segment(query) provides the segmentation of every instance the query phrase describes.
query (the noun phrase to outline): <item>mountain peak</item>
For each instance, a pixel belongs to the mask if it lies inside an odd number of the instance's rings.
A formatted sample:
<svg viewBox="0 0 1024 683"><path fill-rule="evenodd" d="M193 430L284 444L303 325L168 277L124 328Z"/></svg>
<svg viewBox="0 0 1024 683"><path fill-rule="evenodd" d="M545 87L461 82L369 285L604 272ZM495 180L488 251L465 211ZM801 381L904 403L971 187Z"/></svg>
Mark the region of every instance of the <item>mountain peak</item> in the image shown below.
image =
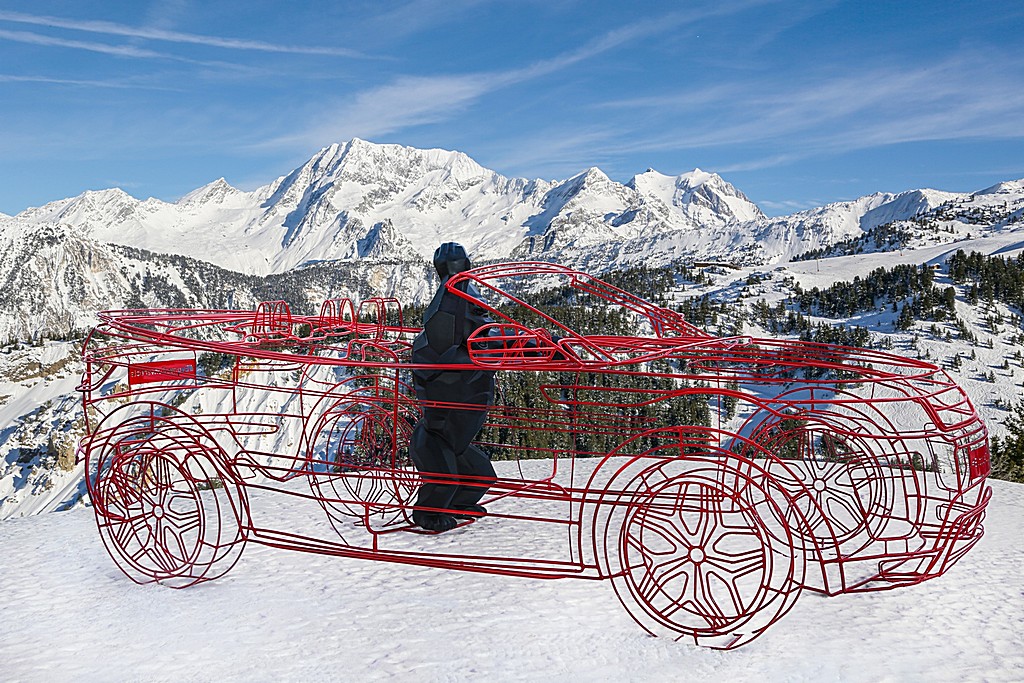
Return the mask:
<svg viewBox="0 0 1024 683"><path fill-rule="evenodd" d="M611 182L609 177L600 169L596 167L591 167L579 173L565 181L567 185L579 188L596 184L601 184Z"/></svg>
<svg viewBox="0 0 1024 683"><path fill-rule="evenodd" d="M103 205L112 203L139 202L136 198L130 195L119 187L97 190L87 190L77 197L71 199L71 201L87 205Z"/></svg>
<svg viewBox="0 0 1024 683"><path fill-rule="evenodd" d="M696 166L692 171L681 174L677 177L679 184L685 184L692 188L710 182L719 181L724 183L724 181L718 174L704 171Z"/></svg>
<svg viewBox="0 0 1024 683"><path fill-rule="evenodd" d="M476 178L499 177L495 172L485 169L463 152L440 149L422 149L390 143L376 143L357 138L353 138L346 142L332 144L320 150L305 164L287 177L297 179L304 174L334 180L348 180L367 185L375 183L384 186L406 185L411 180L422 179L433 173L440 173L439 179L450 178L457 182Z"/></svg>
<svg viewBox="0 0 1024 683"><path fill-rule="evenodd" d="M632 177L628 185L649 199L653 199L669 207L677 207L694 222L699 225L707 224L720 225L731 222L742 222L766 218L762 211L741 192L718 175L696 168L692 171L675 176L668 176L652 169Z"/></svg>
<svg viewBox="0 0 1024 683"><path fill-rule="evenodd" d="M974 194L981 195L1004 194L1024 194L1024 178L1018 180L1004 181L977 192Z"/></svg>
<svg viewBox="0 0 1024 683"><path fill-rule="evenodd" d="M241 192L229 184L224 177L221 177L187 194L179 200L178 204L184 206L194 206L212 203L218 203L222 202L227 198Z"/></svg>

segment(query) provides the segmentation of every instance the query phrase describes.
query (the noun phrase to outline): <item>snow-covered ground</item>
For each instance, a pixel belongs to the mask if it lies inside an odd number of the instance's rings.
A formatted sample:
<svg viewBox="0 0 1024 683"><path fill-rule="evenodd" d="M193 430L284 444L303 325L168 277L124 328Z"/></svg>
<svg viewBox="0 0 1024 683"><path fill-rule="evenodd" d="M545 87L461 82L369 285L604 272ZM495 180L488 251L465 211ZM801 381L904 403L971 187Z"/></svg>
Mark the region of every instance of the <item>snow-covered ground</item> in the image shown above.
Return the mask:
<svg viewBox="0 0 1024 683"><path fill-rule="evenodd" d="M65 469L57 466L55 451L71 451L82 432L80 396L74 391L83 370L78 343L50 341L39 347L29 346L0 355L0 520L67 508L84 495L81 466ZM968 394L994 436L1006 436L1005 420L1024 393L1024 362L1020 357L1019 329L1013 321L1019 313L1000 301L989 307L968 303L964 284L953 283L943 269L934 274L937 287L955 286L957 291L956 312L977 337L977 343L962 339L952 319L935 325L918 321L910 331L894 329L898 314L883 301L877 310L860 312L850 318L832 319L809 315L811 322L833 325L855 325L869 329L875 343L896 354L929 360L947 369ZM874 268L903 264L940 263L957 249L1014 256L1024 249L1024 229L947 244L934 245L913 250L871 253L739 268L708 268L706 284L681 283L667 298L675 303L704 294L715 300L737 305L719 323L730 323L738 316L744 319L743 334L770 337L780 336L762 327L748 315L757 299L774 306L793 296L795 283L807 290L867 276ZM298 435L282 431L280 443L269 445L287 452ZM986 318L993 313L1003 320L995 332ZM219 412L214 404L199 405L203 412ZM262 393L249 397L254 403L263 401ZM712 333L733 334L712 326Z"/></svg>
<svg viewBox="0 0 1024 683"><path fill-rule="evenodd" d="M81 381L82 364L78 361L79 345L71 342L48 342L40 347L29 347L0 355L0 376L9 380L0 380L0 521L13 514L28 515L63 508L84 493L81 466L73 467L76 442L80 434L81 403L80 395L75 389Z"/></svg>
<svg viewBox="0 0 1024 683"><path fill-rule="evenodd" d="M944 368L967 393L992 434L1004 437L1007 413L1024 395L1024 363L1019 362L1021 347L1016 337L1022 330L1012 322L1019 312L1003 303L972 305L966 299L967 286L952 281L944 268L935 273L935 285L941 289L953 285L957 292L956 313L977 337L977 344L961 339L952 319L934 324L937 334L931 332L932 323L918 320L910 330L903 331L893 328L898 315L886 305L880 305L879 310L861 312L849 318L832 319L813 315L806 316L811 322L840 326L860 326L869 330L875 342L889 342L884 350L903 356L928 360ZM749 307L758 299L773 306L793 296L793 282L806 290L816 287L823 290L838 282L852 282L856 277L864 278L876 268L890 269L899 265L942 264L958 250L1015 258L1024 251L1024 228L986 236L901 251L879 252L801 261L787 261L770 265L706 271L710 281L702 285L685 284L669 295L669 301L678 303L689 297L707 295L714 301L743 302ZM755 336L780 337L748 320L742 332ZM1005 321L995 333L985 320L991 314L1001 316Z"/></svg>
<svg viewBox="0 0 1024 683"><path fill-rule="evenodd" d="M1024 555L1024 486L995 481L984 540L944 576L914 587L885 592L827 598L805 592L790 614L751 644L732 652L713 651L646 636L621 608L609 584L594 581L522 579L312 555L250 545L237 566L224 578L184 590L130 583L106 556L88 508L10 520L0 524L0 681L359 681L387 679L429 681L521 680L538 681L1024 681ZM526 548L535 541L494 517L441 536L407 535L406 542L424 545L489 542ZM253 510L268 512L281 527L327 524L278 494L258 492L251 499Z"/></svg>

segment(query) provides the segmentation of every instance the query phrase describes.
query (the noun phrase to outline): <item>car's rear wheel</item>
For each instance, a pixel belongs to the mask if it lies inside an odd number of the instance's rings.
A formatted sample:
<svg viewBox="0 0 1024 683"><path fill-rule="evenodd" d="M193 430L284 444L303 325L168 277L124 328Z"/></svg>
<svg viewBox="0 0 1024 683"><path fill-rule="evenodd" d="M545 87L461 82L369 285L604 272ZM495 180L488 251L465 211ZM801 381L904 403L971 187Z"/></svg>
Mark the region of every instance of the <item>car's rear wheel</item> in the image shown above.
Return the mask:
<svg viewBox="0 0 1024 683"><path fill-rule="evenodd" d="M339 533L339 525L354 518L376 525L385 526L405 518L407 507L420 481L408 455L409 439L417 417L414 405L400 396L396 398L390 387L372 386L353 390L326 410L313 432L309 457L311 488Z"/></svg>
<svg viewBox="0 0 1024 683"><path fill-rule="evenodd" d="M240 520L244 512L243 492L215 465L224 458L210 436L186 416L155 405L145 415L137 415L108 430L100 430L88 448L90 487L99 534L113 561L129 578L139 583L158 582L178 589L217 578L229 571L242 555L246 540Z"/></svg>

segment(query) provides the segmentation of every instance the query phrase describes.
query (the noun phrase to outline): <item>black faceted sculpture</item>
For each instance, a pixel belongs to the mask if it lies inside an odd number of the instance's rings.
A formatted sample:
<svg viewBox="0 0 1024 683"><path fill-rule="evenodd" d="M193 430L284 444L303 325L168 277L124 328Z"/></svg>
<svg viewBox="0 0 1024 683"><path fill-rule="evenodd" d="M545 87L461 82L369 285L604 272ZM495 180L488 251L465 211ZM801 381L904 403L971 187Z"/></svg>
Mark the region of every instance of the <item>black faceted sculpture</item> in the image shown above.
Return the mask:
<svg viewBox="0 0 1024 683"><path fill-rule="evenodd" d="M472 443L485 421L487 407L493 403L495 390L494 372L477 369L459 370L447 369L450 365L471 364L466 341L477 328L492 322L480 306L447 290L445 284L451 276L469 269L471 265L465 249L457 243L443 243L435 252L433 262L442 282L424 314L423 330L413 343L412 363L438 365L438 369L417 369L413 371L413 382L418 398L424 402L422 417L415 426L410 443L410 455L418 470L425 474L437 474L447 481L428 482L421 486L413 516L417 525L432 531L446 531L454 527L459 516L479 516L485 512L478 503L495 479L495 472L486 453ZM471 283L463 282L457 286L473 299L480 300L481 294Z"/></svg>

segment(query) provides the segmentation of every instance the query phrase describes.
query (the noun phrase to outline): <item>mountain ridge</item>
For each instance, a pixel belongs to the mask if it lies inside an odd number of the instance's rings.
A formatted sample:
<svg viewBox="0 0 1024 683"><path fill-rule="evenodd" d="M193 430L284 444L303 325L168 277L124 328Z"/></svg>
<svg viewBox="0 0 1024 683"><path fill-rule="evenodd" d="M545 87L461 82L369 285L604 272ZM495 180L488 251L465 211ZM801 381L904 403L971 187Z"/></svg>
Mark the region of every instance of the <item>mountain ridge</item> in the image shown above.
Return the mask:
<svg viewBox="0 0 1024 683"><path fill-rule="evenodd" d="M770 263L851 237L887 222L909 220L942 204L990 193L990 197L1024 195L1024 181L1007 181L974 193L953 193L927 189L873 194L772 219L722 176L697 169L672 177L650 169L621 184L594 166L564 180L508 178L479 164L462 152L373 143L358 139L326 146L294 170L251 192L232 187L222 176L172 202L135 198L118 188L88 192L20 212L13 220L32 223L51 222L75 225L98 241L199 258L238 272L261 275L283 272L307 262L361 258L376 226L390 223L390 238L374 249L375 258L427 259L438 243L458 238L480 260L535 258L591 268L662 265L681 260L718 259L741 263Z"/></svg>
<svg viewBox="0 0 1024 683"><path fill-rule="evenodd" d="M1006 255L1024 247L1024 180L1007 180L969 194L925 189L873 194L780 217L768 217L737 188L719 175L698 169L671 177L650 169L621 184L594 166L563 180L506 178L460 153L354 141L327 146L297 168L252 191L239 190L220 177L172 202L135 198L119 188L91 191L0 219L0 411L9 428L0 437L0 518L62 508L84 496L80 465L74 466L74 440L83 417L76 389L82 370L77 339L95 324L97 310L116 308L227 308L252 311L259 301L285 299L296 313L316 314L325 298L393 296L408 304L426 303L437 284L428 259L439 241L459 240L470 249L474 261L532 259L556 261L597 274L639 266L671 266L657 278L676 278L671 301L688 307L687 298L734 303L732 309L722 308L715 334L762 333L759 310L799 316L801 291L825 290L843 277L855 283L883 264L939 265L959 248ZM898 313L919 304L916 299L868 302L855 317L817 320L815 330L855 326L875 344L954 365L986 419L997 420L1016 392L1019 311L999 301L982 308L970 305L970 287L937 270L944 286L954 287L962 330L952 323L895 330ZM638 270L632 275L642 281L652 271Z"/></svg>

